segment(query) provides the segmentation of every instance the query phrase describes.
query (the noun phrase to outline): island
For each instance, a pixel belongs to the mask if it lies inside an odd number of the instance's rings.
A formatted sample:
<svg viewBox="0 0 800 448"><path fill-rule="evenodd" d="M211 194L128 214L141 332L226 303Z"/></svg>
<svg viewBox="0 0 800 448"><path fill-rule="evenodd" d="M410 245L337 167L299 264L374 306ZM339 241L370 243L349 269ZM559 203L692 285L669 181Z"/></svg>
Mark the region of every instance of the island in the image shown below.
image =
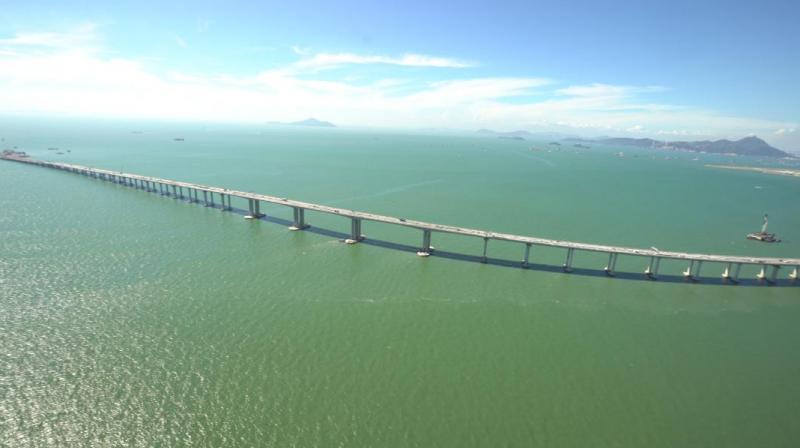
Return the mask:
<svg viewBox="0 0 800 448"><path fill-rule="evenodd" d="M304 120L288 123L291 125L298 126L321 127L333 128L336 127L333 123L326 121L318 120L314 118L309 118Z"/></svg>
<svg viewBox="0 0 800 448"><path fill-rule="evenodd" d="M267 122L267 124L272 125L279 125L300 126L311 127L330 128L334 128L337 126L330 122L316 119L312 117L304 120L292 122L276 122L278 121Z"/></svg>
<svg viewBox="0 0 800 448"><path fill-rule="evenodd" d="M795 156L771 146L763 140L755 136L751 136L736 140L730 140L724 139L712 141L707 140L701 141L661 141L648 138L610 138L588 139L566 139L565 141L581 143L581 142L596 143L615 146L629 146L647 149L698 152L720 154L742 155L758 157L783 158L794 158Z"/></svg>

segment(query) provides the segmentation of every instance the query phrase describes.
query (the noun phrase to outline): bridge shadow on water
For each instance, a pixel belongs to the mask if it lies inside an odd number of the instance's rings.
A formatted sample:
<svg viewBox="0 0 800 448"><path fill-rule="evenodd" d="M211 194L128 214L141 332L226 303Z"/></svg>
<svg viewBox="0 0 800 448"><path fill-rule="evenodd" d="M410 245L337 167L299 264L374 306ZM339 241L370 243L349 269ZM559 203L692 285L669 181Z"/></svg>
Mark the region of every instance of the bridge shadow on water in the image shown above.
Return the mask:
<svg viewBox="0 0 800 448"><path fill-rule="evenodd" d="M682 275L659 274L657 280L650 279L642 273L626 272L615 272L613 277L608 275L601 269L594 269L575 267L567 274L560 265L544 264L529 262L527 267L523 267L521 261L514 261L507 259L489 257L485 259L481 256L448 251L437 249L431 252L432 257L447 259L457 261L484 264L522 270L544 272L563 275L607 278L611 279L652 283L670 283L691 284L701 286L727 286L750 287L758 286L783 287L790 287L800 285L800 281L793 281L789 279L778 279L773 283L756 279L740 278L738 283L727 282L720 277L701 277L689 280ZM415 256L420 247L378 239L366 238L358 243L370 246L409 253ZM302 231L340 240L344 245L344 240L350 237L349 233L318 227L312 225ZM256 219L287 228L294 223L290 220L268 215ZM233 207L229 212L243 216L250 214L248 210ZM221 205L217 204L213 208L221 209Z"/></svg>
<svg viewBox="0 0 800 448"><path fill-rule="evenodd" d="M565 273L560 265L530 263L523 267L521 262L505 259L479 256L441 250L432 251L432 256L456 261L478 263L523 270L546 272L563 275L610 278L604 270L573 267L569 273ZM681 275L659 274L657 282L664 283L687 283L706 286L735 285L743 287L762 286L766 285L776 287L790 287L800 285L800 281L785 278L777 279L774 283L753 278L742 278L736 283L726 281L719 276L688 279ZM414 254L418 251L419 247L388 241L368 238L358 243L361 244ZM204 204L202 200L193 201L188 197L175 198L172 194L164 194L159 191L115 183L115 185L128 189L135 189L149 192L163 197L182 201L195 205L222 210L223 204ZM320 227L310 226L303 231L338 239L344 241L350 234ZM642 273L618 271L614 273L613 279L644 282L655 282ZM292 221L272 216L262 216L258 220L280 225L287 228L292 225ZM243 216L248 216L250 211L235 207L231 207L226 211ZM105 181L94 177L99 181Z"/></svg>

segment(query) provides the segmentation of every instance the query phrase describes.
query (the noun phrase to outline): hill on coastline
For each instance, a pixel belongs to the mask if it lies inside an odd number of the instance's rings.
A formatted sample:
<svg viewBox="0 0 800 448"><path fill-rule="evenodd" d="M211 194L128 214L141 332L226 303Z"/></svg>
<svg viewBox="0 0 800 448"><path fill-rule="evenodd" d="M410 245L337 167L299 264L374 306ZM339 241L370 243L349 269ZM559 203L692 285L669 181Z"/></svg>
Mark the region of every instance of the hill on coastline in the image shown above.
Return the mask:
<svg viewBox="0 0 800 448"><path fill-rule="evenodd" d="M763 140L755 136L750 136L735 141L725 139L710 141L660 141L648 138L612 138L588 139L566 139L570 141L592 142L610 145L627 146L665 150L677 150L724 154L732 154L763 157L783 158L795 156L771 146Z"/></svg>

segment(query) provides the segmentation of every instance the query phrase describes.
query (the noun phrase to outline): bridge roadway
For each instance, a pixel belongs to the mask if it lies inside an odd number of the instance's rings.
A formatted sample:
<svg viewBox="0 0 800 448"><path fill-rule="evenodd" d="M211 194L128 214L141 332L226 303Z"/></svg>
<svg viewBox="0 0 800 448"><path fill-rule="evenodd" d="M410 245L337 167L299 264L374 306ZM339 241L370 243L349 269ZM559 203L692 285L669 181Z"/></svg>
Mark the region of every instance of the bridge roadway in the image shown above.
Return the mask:
<svg viewBox="0 0 800 448"><path fill-rule="evenodd" d="M782 267L792 268L788 278L797 281L800 259L784 258L736 256L677 252L583 243L517 235L425 222L334 207L272 196L199 184L88 167L78 165L43 161L7 154L2 159L74 172L126 184L151 191L169 195L169 188L173 189L172 195L183 197L183 188L187 189L190 202L200 202L197 192L203 192L205 204L210 204L206 195L211 194L211 205L214 205L214 194L220 195L223 209L231 209L230 198L235 197L248 200L250 212L249 218L261 217L259 201L286 206L294 209L294 223L291 230L299 230L307 227L303 211L308 210L351 218L351 237L345 241L352 244L364 239L361 233L361 221L378 222L417 229L423 231L423 243L418 255L427 256L432 253L431 232L447 233L482 238L484 242L482 259L486 260L488 240L504 241L525 244L523 266L528 265L531 246L541 246L563 248L567 251L563 269L570 272L575 250L609 254L608 263L604 269L607 274L614 275L618 255L650 258L644 274L656 280L661 259L672 259L689 261L689 266L682 274L689 279L696 279L704 262L720 263L726 265L721 278L737 284L741 265L758 265L761 269L757 277L769 283L776 282L778 270ZM225 206L225 197L229 202ZM773 268L767 273L767 267Z"/></svg>

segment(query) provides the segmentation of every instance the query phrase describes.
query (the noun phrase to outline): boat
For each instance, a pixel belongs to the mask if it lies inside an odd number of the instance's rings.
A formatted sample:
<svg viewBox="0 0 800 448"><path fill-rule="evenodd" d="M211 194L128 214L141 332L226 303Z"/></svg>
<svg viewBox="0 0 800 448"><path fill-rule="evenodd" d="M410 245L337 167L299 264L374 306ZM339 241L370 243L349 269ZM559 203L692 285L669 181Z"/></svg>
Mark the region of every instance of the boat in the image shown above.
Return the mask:
<svg viewBox="0 0 800 448"><path fill-rule="evenodd" d="M184 138L182 137L176 137L172 140L177 141L184 141Z"/></svg>
<svg viewBox="0 0 800 448"><path fill-rule="evenodd" d="M762 226L761 231L747 234L746 238L749 239L764 242L781 242L777 238L775 234L769 233L767 232L768 220L768 216L766 213L764 216L764 221Z"/></svg>

